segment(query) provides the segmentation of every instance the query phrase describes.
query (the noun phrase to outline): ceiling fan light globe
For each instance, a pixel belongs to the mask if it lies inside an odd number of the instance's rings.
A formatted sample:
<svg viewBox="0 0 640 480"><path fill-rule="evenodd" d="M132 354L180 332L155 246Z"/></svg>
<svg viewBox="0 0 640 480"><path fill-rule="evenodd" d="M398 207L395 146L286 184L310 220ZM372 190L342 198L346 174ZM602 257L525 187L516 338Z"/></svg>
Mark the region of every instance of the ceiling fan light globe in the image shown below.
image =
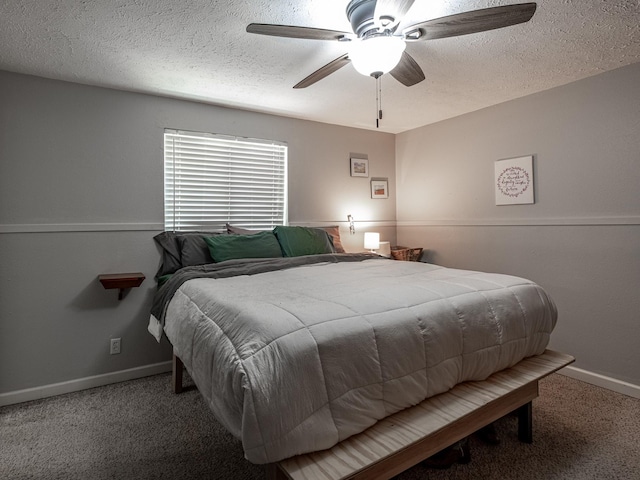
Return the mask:
<svg viewBox="0 0 640 480"><path fill-rule="evenodd" d="M349 57L355 69L363 75L370 76L375 73L382 74L389 72L395 68L399 62L405 49L406 45L402 38L388 35L384 35L355 40L350 45Z"/></svg>

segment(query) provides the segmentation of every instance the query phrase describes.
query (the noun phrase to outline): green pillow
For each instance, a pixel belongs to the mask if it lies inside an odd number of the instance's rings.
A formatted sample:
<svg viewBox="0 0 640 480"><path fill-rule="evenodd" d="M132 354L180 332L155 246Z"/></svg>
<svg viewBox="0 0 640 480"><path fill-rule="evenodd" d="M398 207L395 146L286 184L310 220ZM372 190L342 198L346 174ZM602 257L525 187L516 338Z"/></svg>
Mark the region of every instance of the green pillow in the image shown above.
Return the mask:
<svg viewBox="0 0 640 480"><path fill-rule="evenodd" d="M285 257L331 253L335 253L335 249L328 233L322 229L296 226L276 226L273 231L279 243Z"/></svg>
<svg viewBox="0 0 640 480"><path fill-rule="evenodd" d="M207 237L204 239L208 246L211 256L215 262L220 262L233 259L250 258L269 258L282 257L282 253L278 241L273 233L269 231L265 231L250 235L219 235L211 237Z"/></svg>

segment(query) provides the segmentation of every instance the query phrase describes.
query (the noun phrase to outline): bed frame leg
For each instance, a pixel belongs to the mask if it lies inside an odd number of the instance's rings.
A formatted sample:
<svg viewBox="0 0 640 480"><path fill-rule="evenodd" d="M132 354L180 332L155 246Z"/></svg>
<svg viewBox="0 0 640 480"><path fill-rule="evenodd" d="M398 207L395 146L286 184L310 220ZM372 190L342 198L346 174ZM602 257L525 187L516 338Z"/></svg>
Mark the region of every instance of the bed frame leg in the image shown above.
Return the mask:
<svg viewBox="0 0 640 480"><path fill-rule="evenodd" d="M533 443L533 431L532 408L532 402L529 402L522 406L517 409L518 423L518 437L521 442L528 443Z"/></svg>
<svg viewBox="0 0 640 480"><path fill-rule="evenodd" d="M172 386L173 392L177 394L182 393L183 389L183 373L184 367L182 362L179 357L173 354L172 368Z"/></svg>

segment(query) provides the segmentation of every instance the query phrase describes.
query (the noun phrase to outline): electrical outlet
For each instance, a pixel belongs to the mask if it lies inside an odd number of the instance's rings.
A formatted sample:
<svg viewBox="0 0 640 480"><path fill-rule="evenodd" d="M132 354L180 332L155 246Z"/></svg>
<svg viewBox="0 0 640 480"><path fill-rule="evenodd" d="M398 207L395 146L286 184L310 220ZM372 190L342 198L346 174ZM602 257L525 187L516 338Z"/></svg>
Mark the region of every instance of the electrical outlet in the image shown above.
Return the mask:
<svg viewBox="0 0 640 480"><path fill-rule="evenodd" d="M110 339L110 354L112 355L121 353L121 338L114 338Z"/></svg>

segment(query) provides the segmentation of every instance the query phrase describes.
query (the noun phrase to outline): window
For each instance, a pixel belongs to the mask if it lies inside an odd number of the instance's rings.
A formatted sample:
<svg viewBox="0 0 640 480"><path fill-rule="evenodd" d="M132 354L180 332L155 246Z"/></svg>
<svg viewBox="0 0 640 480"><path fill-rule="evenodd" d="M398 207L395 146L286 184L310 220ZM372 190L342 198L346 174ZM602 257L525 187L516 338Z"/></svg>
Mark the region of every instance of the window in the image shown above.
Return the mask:
<svg viewBox="0 0 640 480"><path fill-rule="evenodd" d="M280 142L165 129L164 139L165 219L165 231L210 230L222 230L226 222L249 228L266 229L287 223L287 145Z"/></svg>

